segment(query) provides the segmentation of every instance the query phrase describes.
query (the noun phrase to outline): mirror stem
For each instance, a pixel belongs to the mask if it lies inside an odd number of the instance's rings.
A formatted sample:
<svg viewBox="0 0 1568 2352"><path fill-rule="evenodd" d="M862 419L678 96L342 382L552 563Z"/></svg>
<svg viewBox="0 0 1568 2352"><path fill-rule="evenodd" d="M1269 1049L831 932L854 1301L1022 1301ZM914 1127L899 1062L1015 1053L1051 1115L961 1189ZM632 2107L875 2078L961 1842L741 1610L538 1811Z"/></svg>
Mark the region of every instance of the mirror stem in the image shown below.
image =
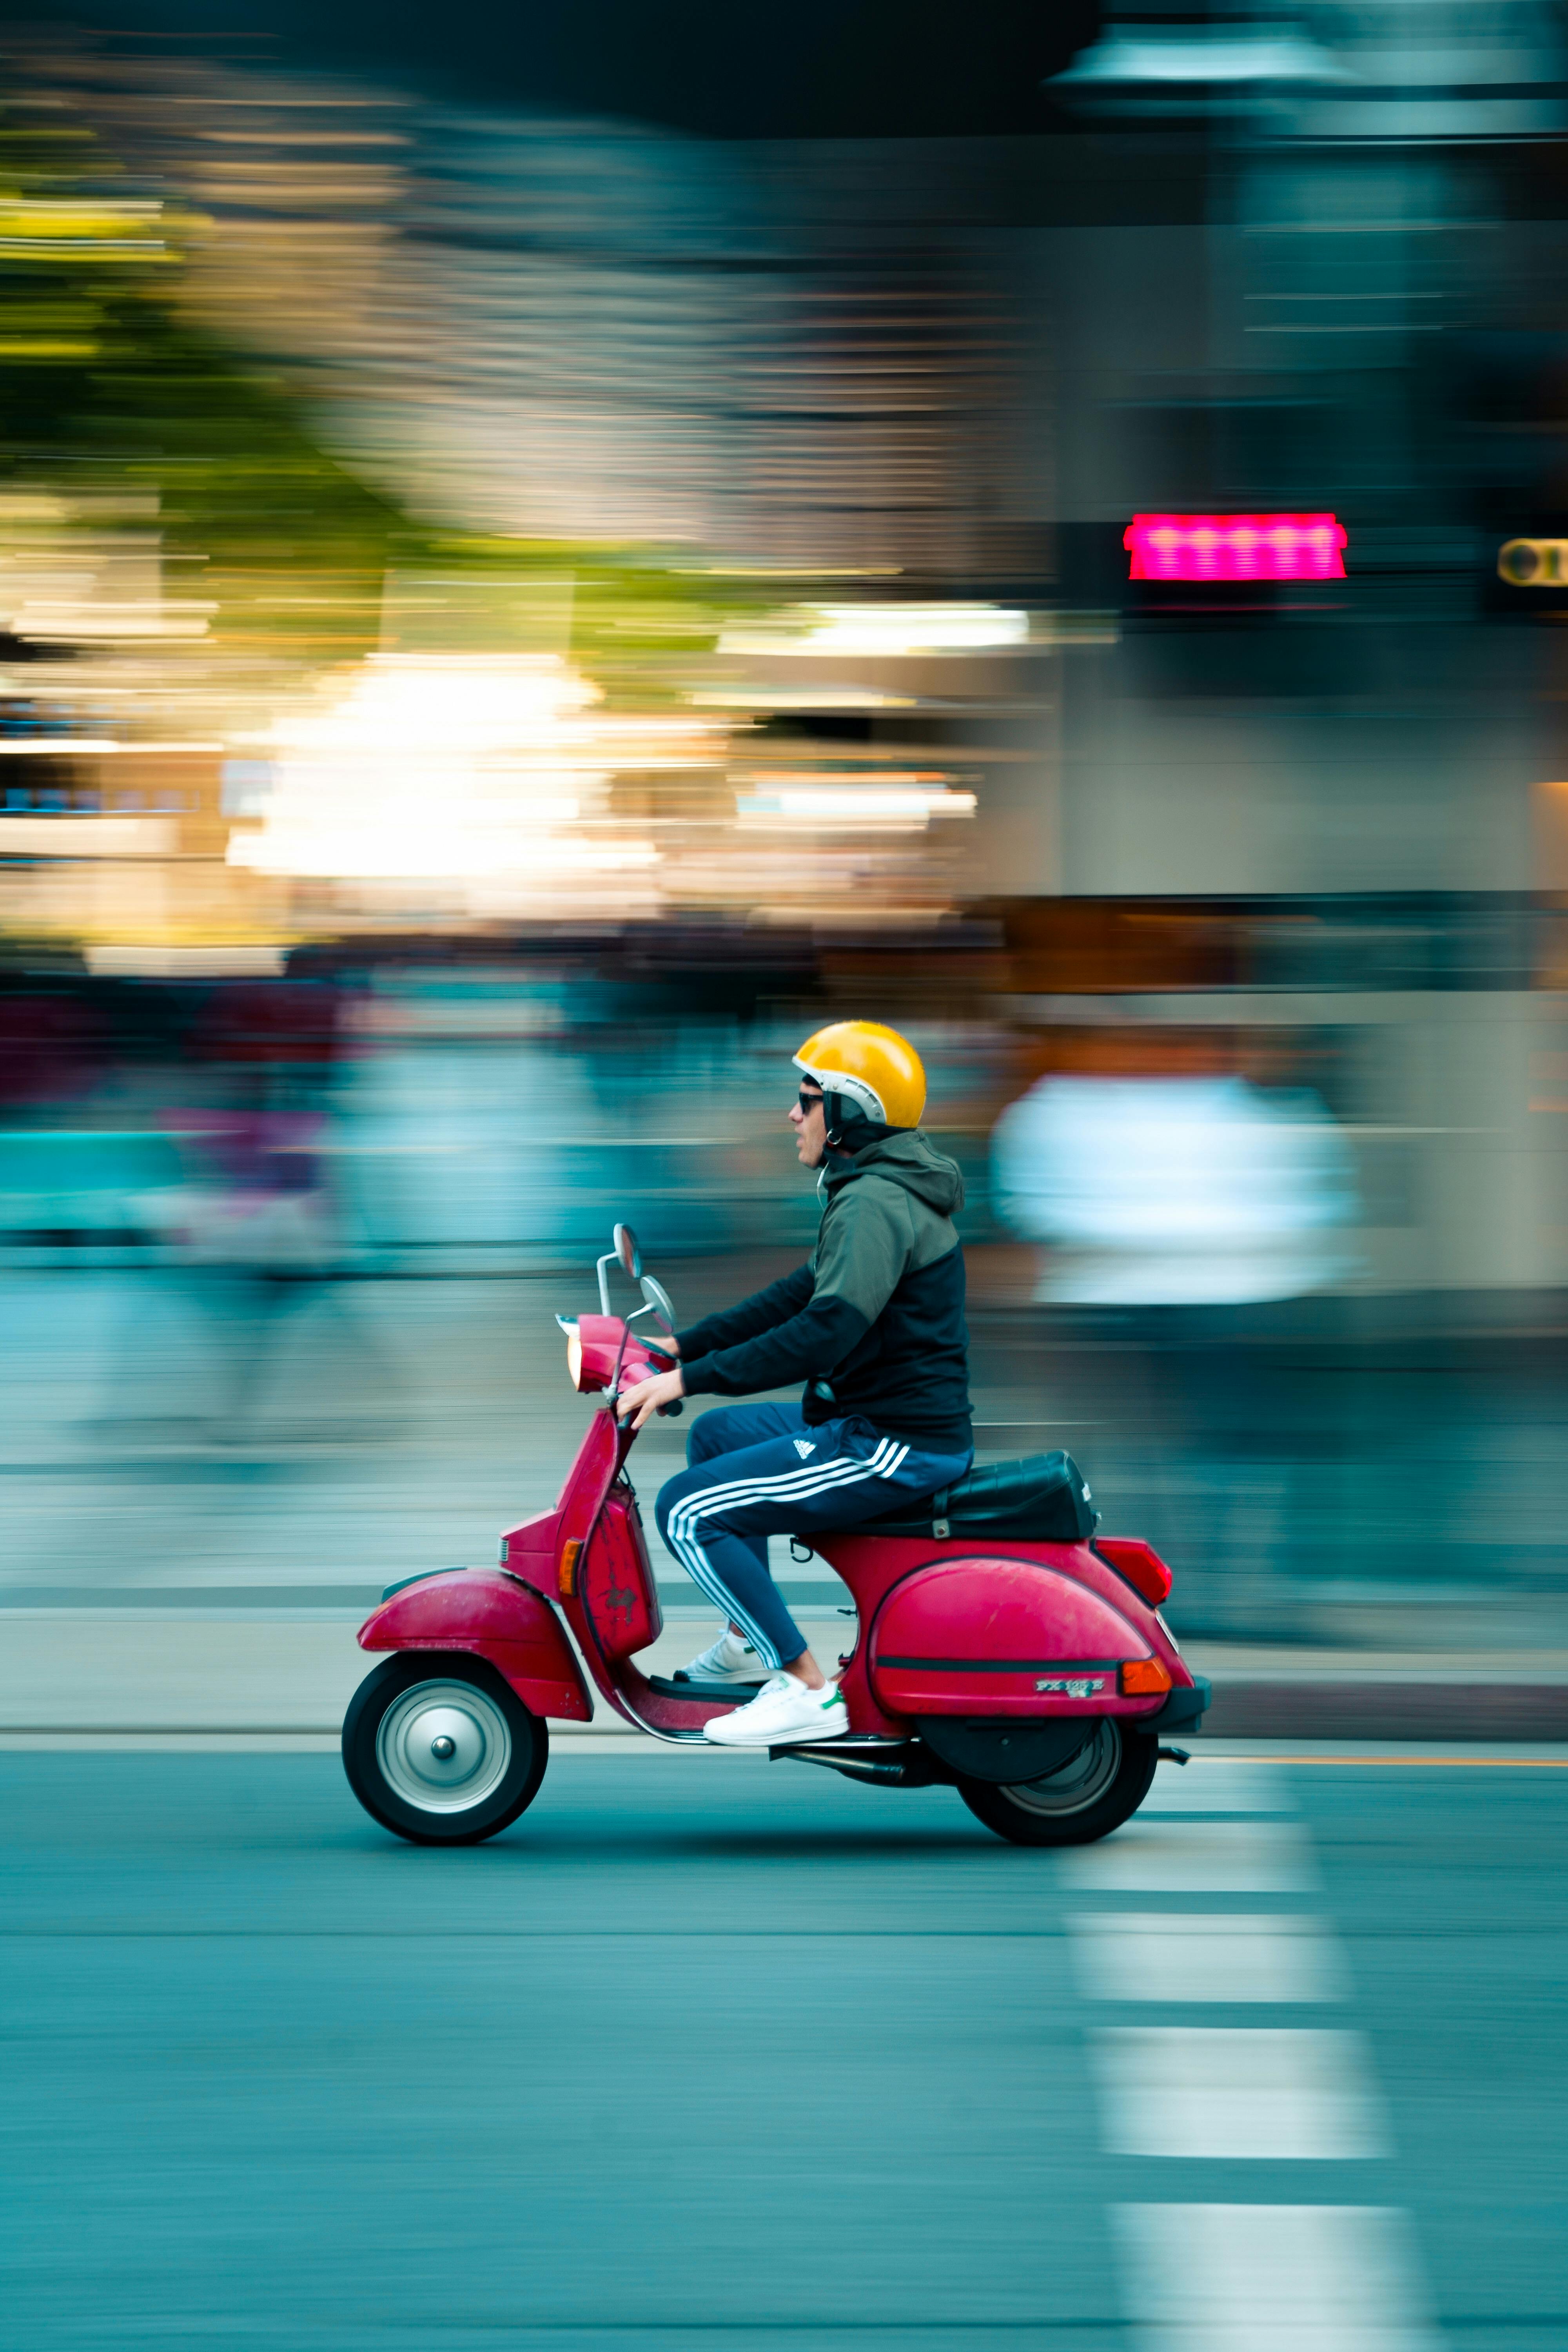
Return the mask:
<svg viewBox="0 0 1568 2352"><path fill-rule="evenodd" d="M614 1263L618 1263L617 1254L613 1251L598 1258L596 1267L601 1311L606 1317L611 1313L607 1274L607 1267Z"/></svg>

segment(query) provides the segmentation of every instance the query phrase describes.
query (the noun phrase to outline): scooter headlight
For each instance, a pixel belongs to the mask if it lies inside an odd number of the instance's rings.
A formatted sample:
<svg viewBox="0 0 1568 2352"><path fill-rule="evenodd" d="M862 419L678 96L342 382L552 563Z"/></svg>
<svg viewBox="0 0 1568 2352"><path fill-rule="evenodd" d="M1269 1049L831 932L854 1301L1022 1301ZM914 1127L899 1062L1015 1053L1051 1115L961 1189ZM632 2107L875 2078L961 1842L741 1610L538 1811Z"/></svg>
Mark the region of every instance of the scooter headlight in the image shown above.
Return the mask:
<svg viewBox="0 0 1568 2352"><path fill-rule="evenodd" d="M583 1349L578 1323L575 1319L558 1316L557 1320L565 1336L569 1378L574 1390L580 1391L582 1384Z"/></svg>

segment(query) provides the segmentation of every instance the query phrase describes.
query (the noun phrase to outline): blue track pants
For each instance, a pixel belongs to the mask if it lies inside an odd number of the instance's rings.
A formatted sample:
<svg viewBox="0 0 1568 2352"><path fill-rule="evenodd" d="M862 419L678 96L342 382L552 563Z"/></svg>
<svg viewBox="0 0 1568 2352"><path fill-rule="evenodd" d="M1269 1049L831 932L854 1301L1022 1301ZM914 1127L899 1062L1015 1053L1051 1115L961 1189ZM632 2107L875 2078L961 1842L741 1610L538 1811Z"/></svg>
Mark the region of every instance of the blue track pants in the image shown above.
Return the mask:
<svg viewBox="0 0 1568 2352"><path fill-rule="evenodd" d="M885 1434L858 1414L807 1426L800 1406L769 1402L709 1410L695 1421L688 1439L688 1467L666 1483L657 1498L656 1517L663 1540L706 1596L740 1628L771 1671L798 1657L807 1647L769 1574L766 1538L771 1534L801 1534L850 1526L946 1487L968 1470L973 1455L923 1453Z"/></svg>

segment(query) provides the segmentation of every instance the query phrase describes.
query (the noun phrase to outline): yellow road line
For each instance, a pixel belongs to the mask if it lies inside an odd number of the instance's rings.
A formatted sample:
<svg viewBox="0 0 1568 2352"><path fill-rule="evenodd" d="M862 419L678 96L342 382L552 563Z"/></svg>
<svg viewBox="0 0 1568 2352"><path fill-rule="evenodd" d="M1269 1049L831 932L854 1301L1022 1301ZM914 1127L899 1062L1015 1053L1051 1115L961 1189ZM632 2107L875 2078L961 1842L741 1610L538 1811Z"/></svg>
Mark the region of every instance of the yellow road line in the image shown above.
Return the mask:
<svg viewBox="0 0 1568 2352"><path fill-rule="evenodd" d="M1290 1765L1469 1769L1568 1769L1568 1759L1510 1758L1478 1758L1449 1756L1351 1756L1283 1755L1272 1752L1266 1758L1224 1759L1236 1762L1257 1761Z"/></svg>

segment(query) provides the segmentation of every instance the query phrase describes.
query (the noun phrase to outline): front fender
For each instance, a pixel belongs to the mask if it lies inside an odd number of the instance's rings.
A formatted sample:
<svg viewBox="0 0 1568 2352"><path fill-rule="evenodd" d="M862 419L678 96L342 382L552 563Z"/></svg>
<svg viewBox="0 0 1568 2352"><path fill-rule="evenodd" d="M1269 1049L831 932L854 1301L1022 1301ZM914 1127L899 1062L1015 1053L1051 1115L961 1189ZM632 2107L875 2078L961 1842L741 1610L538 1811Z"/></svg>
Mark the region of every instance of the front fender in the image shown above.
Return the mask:
<svg viewBox="0 0 1568 2352"><path fill-rule="evenodd" d="M593 1704L575 1657L555 1612L531 1587L498 1570L453 1570L410 1583L383 1602L361 1626L357 1639L364 1650L465 1653L482 1656L494 1664L532 1713L559 1719L590 1720Z"/></svg>

